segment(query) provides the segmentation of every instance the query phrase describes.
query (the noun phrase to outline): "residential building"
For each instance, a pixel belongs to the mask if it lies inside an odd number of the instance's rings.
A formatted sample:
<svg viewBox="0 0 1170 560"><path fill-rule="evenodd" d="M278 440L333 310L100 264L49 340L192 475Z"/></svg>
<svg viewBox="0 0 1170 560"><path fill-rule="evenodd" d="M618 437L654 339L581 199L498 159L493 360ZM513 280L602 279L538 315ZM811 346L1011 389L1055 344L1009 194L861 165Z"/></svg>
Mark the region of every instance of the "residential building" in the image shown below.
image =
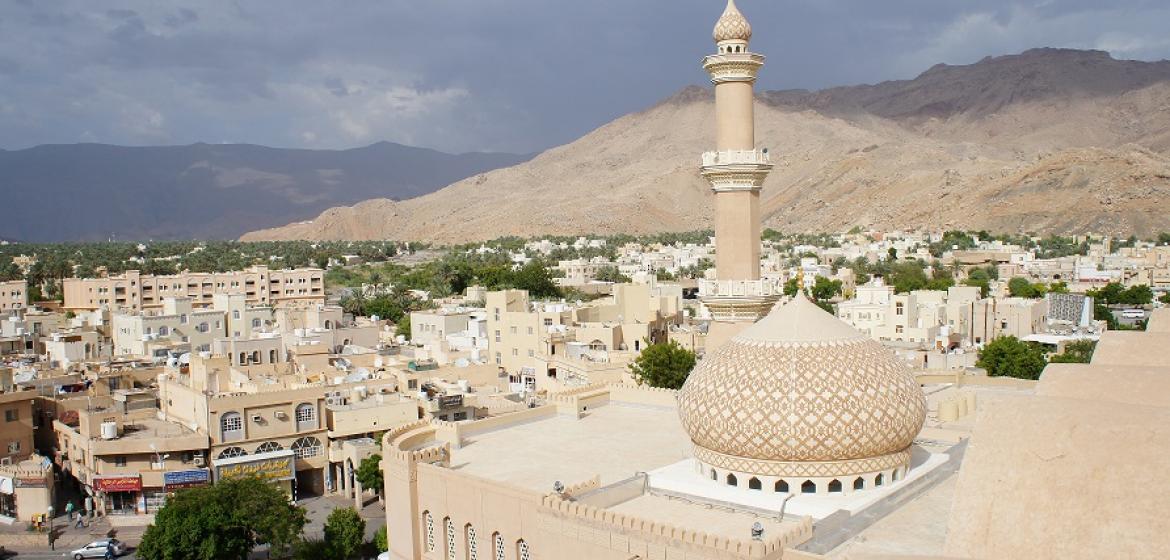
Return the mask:
<svg viewBox="0 0 1170 560"><path fill-rule="evenodd" d="M143 275L138 271L129 271L119 276L91 279L71 278L63 280L64 306L68 310L122 309L137 311L162 307L166 298L189 298L195 308L211 307L215 294L228 294L243 295L247 305L276 307L318 304L325 302L324 271L320 269L270 270L266 266L258 265L243 271L223 273L185 273L162 276Z"/></svg>

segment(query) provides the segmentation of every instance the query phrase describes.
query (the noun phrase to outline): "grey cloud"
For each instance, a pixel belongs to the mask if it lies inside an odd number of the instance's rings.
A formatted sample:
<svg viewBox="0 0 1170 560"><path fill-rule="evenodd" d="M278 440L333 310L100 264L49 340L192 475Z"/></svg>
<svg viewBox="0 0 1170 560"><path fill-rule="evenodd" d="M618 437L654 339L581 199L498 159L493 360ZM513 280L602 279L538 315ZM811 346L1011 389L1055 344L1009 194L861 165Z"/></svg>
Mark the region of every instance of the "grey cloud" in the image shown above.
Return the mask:
<svg viewBox="0 0 1170 560"><path fill-rule="evenodd" d="M385 139L455 151L478 150L533 151L568 141L620 115L647 107L685 86L706 82L697 60L711 51L710 32L723 0L592 0L585 2L534 0L354 0L341 3L297 0L269 3L210 3L113 0L98 5L86 0L9 2L0 9L0 72L7 77L0 101L21 111L0 114L0 147L17 148L39 143L87 140L128 144L239 141L281 146L347 147ZM1145 0L1059 0L952 2L926 0L738 0L755 27L754 48L770 57L760 85L768 89L813 88L911 77L936 63L967 64L986 56L1045 46L1106 49L1121 57L1156 59L1170 57L1170 45L1159 22L1170 21L1170 2Z"/></svg>

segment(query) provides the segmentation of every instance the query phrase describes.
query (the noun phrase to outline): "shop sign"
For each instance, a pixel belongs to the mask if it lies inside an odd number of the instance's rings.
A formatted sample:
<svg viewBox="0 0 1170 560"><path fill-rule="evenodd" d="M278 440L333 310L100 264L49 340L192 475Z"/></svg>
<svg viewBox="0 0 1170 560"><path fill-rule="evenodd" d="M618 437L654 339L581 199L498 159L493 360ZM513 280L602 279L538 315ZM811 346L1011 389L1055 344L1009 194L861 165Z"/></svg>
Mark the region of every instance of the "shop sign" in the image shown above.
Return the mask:
<svg viewBox="0 0 1170 560"><path fill-rule="evenodd" d="M16 488L48 488L47 480L43 477L18 477L14 479Z"/></svg>
<svg viewBox="0 0 1170 560"><path fill-rule="evenodd" d="M163 476L165 489L169 490L176 489L193 487L207 484L210 478L208 470L203 469L193 469L195 470L175 471L165 472Z"/></svg>
<svg viewBox="0 0 1170 560"><path fill-rule="evenodd" d="M142 489L141 477L137 475L129 476L95 477L92 482L92 486L97 490L104 492L136 492Z"/></svg>
<svg viewBox="0 0 1170 560"><path fill-rule="evenodd" d="M287 456L260 460L251 462L217 466L217 479L227 479L254 476L267 480L287 480L295 478L295 465L293 456Z"/></svg>

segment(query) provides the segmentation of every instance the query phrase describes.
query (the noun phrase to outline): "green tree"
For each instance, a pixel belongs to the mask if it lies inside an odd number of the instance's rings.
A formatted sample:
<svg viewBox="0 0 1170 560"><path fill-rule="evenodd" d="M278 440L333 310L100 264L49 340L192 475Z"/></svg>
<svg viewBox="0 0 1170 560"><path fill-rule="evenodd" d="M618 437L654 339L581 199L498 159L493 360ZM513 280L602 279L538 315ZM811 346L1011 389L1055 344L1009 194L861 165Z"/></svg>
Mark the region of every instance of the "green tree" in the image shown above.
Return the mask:
<svg viewBox="0 0 1170 560"><path fill-rule="evenodd" d="M374 454L362 460L355 474L357 479L361 484L363 488L375 490L380 496L384 490L383 477L383 472L380 465L381 455Z"/></svg>
<svg viewBox="0 0 1170 560"><path fill-rule="evenodd" d="M633 280L628 276L623 274L614 266L603 266L598 269L594 275L594 279L601 282L624 283L629 283Z"/></svg>
<svg viewBox="0 0 1170 560"><path fill-rule="evenodd" d="M326 521L324 529L324 539L331 553L331 557L337 560L347 560L355 556L363 545L366 522L354 508L340 508L332 511Z"/></svg>
<svg viewBox="0 0 1170 560"><path fill-rule="evenodd" d="M307 519L304 509L290 504L285 494L272 484L258 478L225 479L213 485L179 491L157 513L153 524L148 527L137 550L137 556L145 560L199 560L244 559L258 543L268 543L278 555L288 550L302 531Z"/></svg>
<svg viewBox="0 0 1170 560"><path fill-rule="evenodd" d="M1132 286L1127 289L1121 294L1119 303L1130 305L1148 305L1152 303L1154 296L1151 289L1148 285L1143 284Z"/></svg>
<svg viewBox="0 0 1170 560"><path fill-rule="evenodd" d="M411 317L410 313L403 313L402 317L395 325L395 334L404 336L407 341L412 340L412 334Z"/></svg>
<svg viewBox="0 0 1170 560"><path fill-rule="evenodd" d="M792 278L786 281L783 287L783 292L785 296L792 297L796 295L800 291L799 280L796 278Z"/></svg>
<svg viewBox="0 0 1170 560"><path fill-rule="evenodd" d="M1033 284L1025 278L1019 277L1014 277L1009 281L1008 286L1009 294L1013 297L1019 297L1032 299L1042 297L1045 289L1042 285Z"/></svg>
<svg viewBox="0 0 1170 560"><path fill-rule="evenodd" d="M900 262L892 266L887 278L887 284L893 286L896 293L905 293L923 289L927 286L928 280L921 262Z"/></svg>
<svg viewBox="0 0 1170 560"><path fill-rule="evenodd" d="M375 534L374 540L374 544L378 551L379 552L384 552L388 551L388 538L386 526L381 526Z"/></svg>
<svg viewBox="0 0 1170 560"><path fill-rule="evenodd" d="M841 294L842 288L842 282L839 280L831 280L822 276L817 276L814 284L811 289L811 293L814 299L818 301L827 301Z"/></svg>
<svg viewBox="0 0 1170 560"><path fill-rule="evenodd" d="M1067 344L1063 353L1052 356L1048 359L1050 363L1089 363L1095 350L1096 342L1091 340L1079 340Z"/></svg>
<svg viewBox="0 0 1170 560"><path fill-rule="evenodd" d="M514 284L516 288L526 290L530 295L537 298L556 298L561 296L561 292L552 279L547 268L540 261L533 261L527 264L514 274Z"/></svg>
<svg viewBox="0 0 1170 560"><path fill-rule="evenodd" d="M696 356L694 352L684 348L675 341L671 340L665 343L653 344L645 347L634 361L628 366L639 385L648 385L652 387L672 389L680 389L695 366Z"/></svg>
<svg viewBox="0 0 1170 560"><path fill-rule="evenodd" d="M1043 352L1038 346L1024 342L1012 336L998 338L989 343L980 351L976 365L986 370L989 376L996 377L1010 377L1022 379L1037 380L1046 364Z"/></svg>

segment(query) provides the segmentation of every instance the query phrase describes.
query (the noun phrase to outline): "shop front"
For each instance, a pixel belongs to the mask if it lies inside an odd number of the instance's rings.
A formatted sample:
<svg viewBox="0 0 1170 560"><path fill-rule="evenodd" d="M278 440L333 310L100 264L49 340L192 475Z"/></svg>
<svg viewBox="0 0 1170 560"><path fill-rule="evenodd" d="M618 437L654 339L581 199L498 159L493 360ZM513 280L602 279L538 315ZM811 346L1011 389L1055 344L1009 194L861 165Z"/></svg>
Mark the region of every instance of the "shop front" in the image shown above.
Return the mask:
<svg viewBox="0 0 1170 560"><path fill-rule="evenodd" d="M232 458L218 459L214 463L216 481L248 477L257 477L270 482L282 489L292 500L296 501L296 479L295 458L292 450L281 450L265 453L260 453Z"/></svg>
<svg viewBox="0 0 1170 560"><path fill-rule="evenodd" d="M132 475L95 476L92 480L91 488L98 494L100 503L105 515L132 515L146 512L146 506L142 483L140 474Z"/></svg>
<svg viewBox="0 0 1170 560"><path fill-rule="evenodd" d="M143 491L146 513L156 513L164 507L169 497L173 496L178 490L206 485L210 484L210 472L206 469L193 469L178 471L169 471L162 473L162 487L145 487Z"/></svg>

